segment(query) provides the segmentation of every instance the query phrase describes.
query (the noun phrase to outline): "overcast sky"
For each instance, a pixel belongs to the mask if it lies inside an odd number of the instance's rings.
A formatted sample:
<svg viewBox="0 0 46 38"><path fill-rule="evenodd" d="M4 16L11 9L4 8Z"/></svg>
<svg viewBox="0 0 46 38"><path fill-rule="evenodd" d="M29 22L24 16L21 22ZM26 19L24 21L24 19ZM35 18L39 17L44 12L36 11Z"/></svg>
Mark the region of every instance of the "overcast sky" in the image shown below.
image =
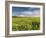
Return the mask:
<svg viewBox="0 0 46 38"><path fill-rule="evenodd" d="M31 7L12 7L12 16L17 16L22 15L26 16L35 15L40 15L40 8L33 7L35 8Z"/></svg>

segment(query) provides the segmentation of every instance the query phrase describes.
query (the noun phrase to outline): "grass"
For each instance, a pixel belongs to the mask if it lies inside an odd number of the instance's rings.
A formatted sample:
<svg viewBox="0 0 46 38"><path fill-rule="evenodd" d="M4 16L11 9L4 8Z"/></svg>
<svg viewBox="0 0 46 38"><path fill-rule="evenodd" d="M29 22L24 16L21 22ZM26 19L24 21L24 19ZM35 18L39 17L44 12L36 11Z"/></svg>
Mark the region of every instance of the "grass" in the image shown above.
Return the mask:
<svg viewBox="0 0 46 38"><path fill-rule="evenodd" d="M36 21L36 23L40 23L40 17L16 17L12 16L12 31L21 31L32 30L39 30L40 28L40 24L36 25L38 24L35 24ZM33 21L35 25L32 25Z"/></svg>

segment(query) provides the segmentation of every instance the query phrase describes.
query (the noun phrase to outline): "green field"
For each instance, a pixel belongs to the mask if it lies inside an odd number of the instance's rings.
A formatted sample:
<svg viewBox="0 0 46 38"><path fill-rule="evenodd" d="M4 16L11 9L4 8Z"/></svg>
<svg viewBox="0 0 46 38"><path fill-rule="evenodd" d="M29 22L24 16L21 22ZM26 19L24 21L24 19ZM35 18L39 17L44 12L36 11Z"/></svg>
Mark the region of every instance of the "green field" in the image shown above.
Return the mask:
<svg viewBox="0 0 46 38"><path fill-rule="evenodd" d="M39 30L40 28L40 24L37 23L40 23L40 17L18 17L12 16L12 31L21 31L32 30ZM32 24L33 23L35 24Z"/></svg>

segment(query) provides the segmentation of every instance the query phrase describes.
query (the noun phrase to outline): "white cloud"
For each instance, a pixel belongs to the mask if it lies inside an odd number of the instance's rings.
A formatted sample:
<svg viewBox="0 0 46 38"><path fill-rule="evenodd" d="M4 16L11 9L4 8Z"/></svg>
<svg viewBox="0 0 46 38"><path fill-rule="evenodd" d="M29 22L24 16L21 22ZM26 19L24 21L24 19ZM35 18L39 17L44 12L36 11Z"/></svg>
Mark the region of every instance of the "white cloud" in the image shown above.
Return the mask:
<svg viewBox="0 0 46 38"><path fill-rule="evenodd" d="M19 15L20 17L24 17L24 15Z"/></svg>
<svg viewBox="0 0 46 38"><path fill-rule="evenodd" d="M39 17L40 15L40 11L38 10L34 10L36 11L27 11L21 12L21 15L18 15L24 17L25 16L29 17L27 16L32 17Z"/></svg>
<svg viewBox="0 0 46 38"><path fill-rule="evenodd" d="M35 10L34 12L33 10L33 15L40 16L40 10Z"/></svg>
<svg viewBox="0 0 46 38"><path fill-rule="evenodd" d="M23 17L25 16L28 17L36 17L40 16L40 10L36 10L32 11L24 11L22 12L18 15L18 13L13 13L13 15L15 15Z"/></svg>
<svg viewBox="0 0 46 38"><path fill-rule="evenodd" d="M20 12L24 15L32 15L32 12L30 11L29 11Z"/></svg>

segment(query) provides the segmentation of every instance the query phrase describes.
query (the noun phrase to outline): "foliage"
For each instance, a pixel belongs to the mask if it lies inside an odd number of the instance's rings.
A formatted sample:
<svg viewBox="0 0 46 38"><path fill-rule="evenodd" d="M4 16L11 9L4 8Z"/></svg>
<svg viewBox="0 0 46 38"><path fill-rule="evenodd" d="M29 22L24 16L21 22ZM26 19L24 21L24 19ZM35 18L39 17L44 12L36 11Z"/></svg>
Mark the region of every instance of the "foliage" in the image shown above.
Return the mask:
<svg viewBox="0 0 46 38"><path fill-rule="evenodd" d="M40 23L40 17L12 17L12 30L15 31L21 31L26 30L24 31L29 30L39 30L40 28L40 24L36 25L38 24L33 25L32 23L35 22L33 23L37 22L35 23Z"/></svg>

